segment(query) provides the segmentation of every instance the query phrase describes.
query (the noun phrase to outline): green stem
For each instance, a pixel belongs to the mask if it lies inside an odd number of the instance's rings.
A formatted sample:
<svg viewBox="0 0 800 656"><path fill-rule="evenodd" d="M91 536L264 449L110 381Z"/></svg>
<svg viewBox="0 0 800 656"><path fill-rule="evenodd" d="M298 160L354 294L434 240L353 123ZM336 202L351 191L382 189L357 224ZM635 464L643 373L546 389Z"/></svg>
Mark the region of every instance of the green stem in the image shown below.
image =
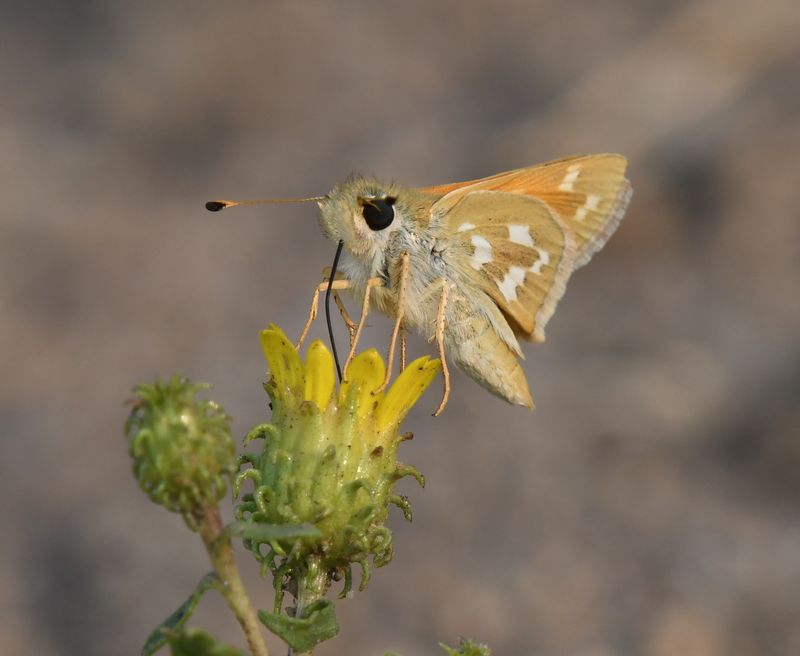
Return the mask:
<svg viewBox="0 0 800 656"><path fill-rule="evenodd" d="M221 593L240 624L245 635L251 652L253 656L270 656L262 634L258 617L250 602L243 584L235 561L234 552L230 539L224 533L224 527L218 506L214 505L199 510L195 516L199 532L207 549L215 571L222 581Z"/></svg>
<svg viewBox="0 0 800 656"><path fill-rule="evenodd" d="M309 605L318 599L322 598L327 590L330 583L328 577L321 564L321 557L313 555L308 557L303 573L298 577L297 584L297 595L295 609L295 618L302 618L302 613L305 607ZM313 656L313 652L309 651L303 653ZM290 649L290 656L292 653Z"/></svg>

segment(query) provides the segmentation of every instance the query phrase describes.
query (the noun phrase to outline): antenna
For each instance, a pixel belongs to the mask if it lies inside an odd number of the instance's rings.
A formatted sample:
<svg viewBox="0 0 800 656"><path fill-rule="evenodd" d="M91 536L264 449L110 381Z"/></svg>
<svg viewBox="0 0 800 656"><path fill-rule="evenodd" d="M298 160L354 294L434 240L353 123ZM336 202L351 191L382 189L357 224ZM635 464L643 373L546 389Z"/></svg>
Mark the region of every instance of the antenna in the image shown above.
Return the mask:
<svg viewBox="0 0 800 656"><path fill-rule="evenodd" d="M325 200L329 196L314 196L316 197L273 199L239 200L212 200L205 203L206 210L216 212L232 207L243 205L249 205L272 204L314 202ZM340 240L337 246L325 296L325 310L327 327L337 373L341 384L342 372L336 347L332 324L330 309L330 300L333 282L343 248L344 242Z"/></svg>
<svg viewBox="0 0 800 656"><path fill-rule="evenodd" d="M315 196L317 197L297 198L271 199L241 200L213 200L206 202L205 206L208 211L217 212L227 208L242 205L277 204L284 203L297 203L321 201L327 199L327 196Z"/></svg>

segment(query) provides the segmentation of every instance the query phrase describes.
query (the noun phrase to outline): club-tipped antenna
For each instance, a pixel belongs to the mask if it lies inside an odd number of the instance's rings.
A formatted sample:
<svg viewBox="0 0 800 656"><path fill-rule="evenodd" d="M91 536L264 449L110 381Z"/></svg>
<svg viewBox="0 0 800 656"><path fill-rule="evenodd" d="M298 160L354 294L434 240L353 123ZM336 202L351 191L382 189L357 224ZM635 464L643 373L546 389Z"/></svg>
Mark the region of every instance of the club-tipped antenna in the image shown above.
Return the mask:
<svg viewBox="0 0 800 656"><path fill-rule="evenodd" d="M243 205L278 204L285 203L294 203L315 202L325 200L328 196L314 196L316 197L296 198L262 199L248 200L227 200L221 199L217 200L213 200L206 202L205 206L208 211L217 212L232 207Z"/></svg>

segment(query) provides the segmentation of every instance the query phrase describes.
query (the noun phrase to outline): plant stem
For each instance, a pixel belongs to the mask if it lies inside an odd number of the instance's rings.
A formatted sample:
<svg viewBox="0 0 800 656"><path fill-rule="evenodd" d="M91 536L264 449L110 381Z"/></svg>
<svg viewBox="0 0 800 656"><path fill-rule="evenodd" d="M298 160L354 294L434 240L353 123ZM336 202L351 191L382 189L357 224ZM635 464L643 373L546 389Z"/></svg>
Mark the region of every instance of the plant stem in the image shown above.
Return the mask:
<svg viewBox="0 0 800 656"><path fill-rule="evenodd" d="M303 612L306 607L323 596L328 588L330 583L327 572L323 571L319 556L312 555L308 557L304 570L298 577L296 581L297 589L297 594L295 608L295 617L299 619L303 617ZM303 652L309 656L313 656L313 651ZM291 647L288 656L294 656Z"/></svg>
<svg viewBox="0 0 800 656"><path fill-rule="evenodd" d="M195 517L198 529L211 559L215 571L222 581L221 593L242 628L253 656L270 656L262 634L259 621L255 611L250 602L240 576L235 560L233 547L229 537L224 534L224 528L218 505L214 505L199 510Z"/></svg>

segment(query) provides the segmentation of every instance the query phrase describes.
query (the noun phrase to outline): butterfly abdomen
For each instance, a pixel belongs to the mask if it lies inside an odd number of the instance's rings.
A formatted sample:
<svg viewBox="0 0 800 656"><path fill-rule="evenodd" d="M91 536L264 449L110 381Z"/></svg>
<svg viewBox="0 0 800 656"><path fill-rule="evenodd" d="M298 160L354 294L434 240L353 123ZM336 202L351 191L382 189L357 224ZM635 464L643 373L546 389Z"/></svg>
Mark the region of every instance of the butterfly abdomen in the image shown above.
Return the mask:
<svg viewBox="0 0 800 656"><path fill-rule="evenodd" d="M534 404L532 400L525 375L517 355L511 349L498 335L487 319L479 314L474 314L462 320L458 326L451 326L446 341L446 348L449 358L453 362L475 381L492 393L513 404L533 408Z"/></svg>

